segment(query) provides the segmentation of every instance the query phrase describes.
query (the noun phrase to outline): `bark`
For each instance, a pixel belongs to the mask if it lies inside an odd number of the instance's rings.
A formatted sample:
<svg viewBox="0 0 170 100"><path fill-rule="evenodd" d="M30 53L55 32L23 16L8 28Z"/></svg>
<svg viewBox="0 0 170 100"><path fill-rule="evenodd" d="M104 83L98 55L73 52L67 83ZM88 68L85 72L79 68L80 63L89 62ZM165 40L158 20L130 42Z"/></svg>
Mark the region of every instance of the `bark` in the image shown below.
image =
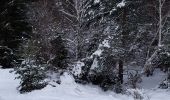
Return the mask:
<svg viewBox="0 0 170 100"><path fill-rule="evenodd" d="M158 46L161 46L161 42L162 30L162 0L159 0L159 39Z"/></svg>
<svg viewBox="0 0 170 100"><path fill-rule="evenodd" d="M121 60L119 60L119 78L122 85L123 83L123 61Z"/></svg>

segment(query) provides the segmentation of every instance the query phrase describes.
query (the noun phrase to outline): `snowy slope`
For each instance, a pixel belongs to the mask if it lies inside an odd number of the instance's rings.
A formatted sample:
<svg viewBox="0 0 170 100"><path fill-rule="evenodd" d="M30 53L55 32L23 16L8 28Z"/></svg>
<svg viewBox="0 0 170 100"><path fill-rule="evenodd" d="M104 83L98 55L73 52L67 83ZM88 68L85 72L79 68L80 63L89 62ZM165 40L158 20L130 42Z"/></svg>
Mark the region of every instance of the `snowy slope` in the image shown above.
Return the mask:
<svg viewBox="0 0 170 100"><path fill-rule="evenodd" d="M164 71L159 71L161 70L157 68L158 69L155 69L152 76L149 77L145 77L147 76L142 74L141 79L142 77L142 82L140 83L138 83L138 87L140 88L147 89L153 89L158 88L158 86L160 83L161 82L166 78L167 74L167 73L162 72ZM124 81L127 82L128 78L127 80L127 72L130 73L130 72L135 74L137 70L139 74L141 73L143 68L138 66L134 67L135 66L125 66L124 70L125 68L124 75L125 73L124 77Z"/></svg>
<svg viewBox="0 0 170 100"><path fill-rule="evenodd" d="M97 87L95 86L83 86L75 83L73 79L70 75L66 74L64 74L61 78L62 82L61 85L54 84L57 86L55 87L53 87L49 85L45 88L41 90L37 90L30 93L24 94L19 94L16 89L16 88L19 84L19 82L18 80L14 80L14 75L10 73L9 74L9 70L1 70L0 68L0 100L126 100L132 100L132 97L118 95L112 92L107 92L105 93ZM50 83L53 84L55 83Z"/></svg>
<svg viewBox="0 0 170 100"><path fill-rule="evenodd" d="M14 79L14 75L10 73L9 74L9 70L1 70L0 68L0 100L12 100L14 96L15 97L17 95L19 95L18 91L16 89L17 85L18 87L19 81L15 80ZM7 99L4 99L5 98Z"/></svg>
<svg viewBox="0 0 170 100"><path fill-rule="evenodd" d="M116 94L112 92L104 92L96 86L88 85L85 86L83 85L76 84L71 76L66 73L61 77L62 82L61 85L56 84L54 83L50 83L56 85L56 87L53 87L49 85L45 88L41 90L37 90L30 93L24 94L19 94L16 88L19 84L19 80L14 80L14 75L11 73L8 72L10 71L6 69L4 70L0 69L0 100L134 100L132 96L123 95L119 94ZM150 99L151 100L159 100L163 99L166 100L170 100L170 93L169 91L161 90L142 90L142 94L143 92L147 97L148 98L143 100L148 100L149 97Z"/></svg>
<svg viewBox="0 0 170 100"><path fill-rule="evenodd" d="M142 77L142 81L144 81L140 84L140 88L141 87L145 89L152 89L157 88L160 83L161 82L165 79L167 75L163 72L158 69L157 68L154 72L152 77L148 77L144 76Z"/></svg>

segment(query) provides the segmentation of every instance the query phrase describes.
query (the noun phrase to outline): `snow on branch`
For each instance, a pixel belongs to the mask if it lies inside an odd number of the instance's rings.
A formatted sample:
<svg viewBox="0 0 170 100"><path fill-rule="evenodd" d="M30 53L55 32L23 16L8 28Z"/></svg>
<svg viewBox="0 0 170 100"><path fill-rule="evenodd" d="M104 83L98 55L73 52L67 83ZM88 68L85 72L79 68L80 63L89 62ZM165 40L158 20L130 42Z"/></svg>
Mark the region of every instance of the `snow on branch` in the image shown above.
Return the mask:
<svg viewBox="0 0 170 100"><path fill-rule="evenodd" d="M66 15L71 16L69 17L78 18L76 16L69 13L63 10L58 10L60 11Z"/></svg>
<svg viewBox="0 0 170 100"><path fill-rule="evenodd" d="M118 4L117 3L117 7L121 8L125 6L125 0L121 0L123 1Z"/></svg>

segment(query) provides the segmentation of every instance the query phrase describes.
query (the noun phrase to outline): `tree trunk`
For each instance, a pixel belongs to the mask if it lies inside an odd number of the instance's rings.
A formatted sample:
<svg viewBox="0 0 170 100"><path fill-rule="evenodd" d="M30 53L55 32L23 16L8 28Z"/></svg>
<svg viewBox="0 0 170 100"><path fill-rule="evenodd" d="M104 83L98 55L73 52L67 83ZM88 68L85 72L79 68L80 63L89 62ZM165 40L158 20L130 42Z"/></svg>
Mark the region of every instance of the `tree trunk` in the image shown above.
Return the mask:
<svg viewBox="0 0 170 100"><path fill-rule="evenodd" d="M158 47L162 46L161 45L161 41L162 33L162 0L159 0L159 36Z"/></svg>
<svg viewBox="0 0 170 100"><path fill-rule="evenodd" d="M119 78L122 85L123 83L123 61L121 60L119 60Z"/></svg>

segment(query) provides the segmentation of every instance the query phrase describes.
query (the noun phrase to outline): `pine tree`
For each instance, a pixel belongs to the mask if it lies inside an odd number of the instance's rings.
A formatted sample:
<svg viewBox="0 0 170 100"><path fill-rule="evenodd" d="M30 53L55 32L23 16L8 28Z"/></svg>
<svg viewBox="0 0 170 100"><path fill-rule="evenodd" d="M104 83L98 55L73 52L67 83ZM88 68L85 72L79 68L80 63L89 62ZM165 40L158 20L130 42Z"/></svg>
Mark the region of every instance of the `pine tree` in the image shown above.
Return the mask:
<svg viewBox="0 0 170 100"><path fill-rule="evenodd" d="M18 49L22 42L24 38L29 38L29 33L31 32L31 28L28 24L26 20L25 14L26 10L26 2L23 0L1 0L0 3L0 34L0 46L2 46L8 49L8 50L10 49L12 53L9 53L8 56L15 56L14 58L8 57L9 58L8 61L10 61L5 63L7 64L4 64L0 63L2 66L7 67L13 67L12 62L15 60L16 63L19 55L17 53L19 52ZM6 62L5 61L1 58L2 62ZM4 48L3 50L5 50ZM3 52L2 50L1 52ZM4 56L0 56L2 57ZM17 59L14 59L15 58Z"/></svg>
<svg viewBox="0 0 170 100"><path fill-rule="evenodd" d="M47 77L45 72L46 70L47 64L40 61L39 58L37 58L36 54L39 53L39 46L38 48L35 44L35 40L31 39L32 40L28 40L25 45L23 49L23 51L22 58L24 59L21 64L20 64L16 67L14 69L15 73L18 74L17 79L20 79L20 84L19 89L20 93L31 92L33 90L40 89L44 88L47 84L48 83L43 80Z"/></svg>
<svg viewBox="0 0 170 100"><path fill-rule="evenodd" d="M67 69L68 65L68 59L67 55L68 57L68 52L65 46L64 47L64 42L61 36L58 36L57 38L51 41L52 49L51 51L54 56L52 60L51 59L51 64L57 68L58 69L64 69L62 70Z"/></svg>

